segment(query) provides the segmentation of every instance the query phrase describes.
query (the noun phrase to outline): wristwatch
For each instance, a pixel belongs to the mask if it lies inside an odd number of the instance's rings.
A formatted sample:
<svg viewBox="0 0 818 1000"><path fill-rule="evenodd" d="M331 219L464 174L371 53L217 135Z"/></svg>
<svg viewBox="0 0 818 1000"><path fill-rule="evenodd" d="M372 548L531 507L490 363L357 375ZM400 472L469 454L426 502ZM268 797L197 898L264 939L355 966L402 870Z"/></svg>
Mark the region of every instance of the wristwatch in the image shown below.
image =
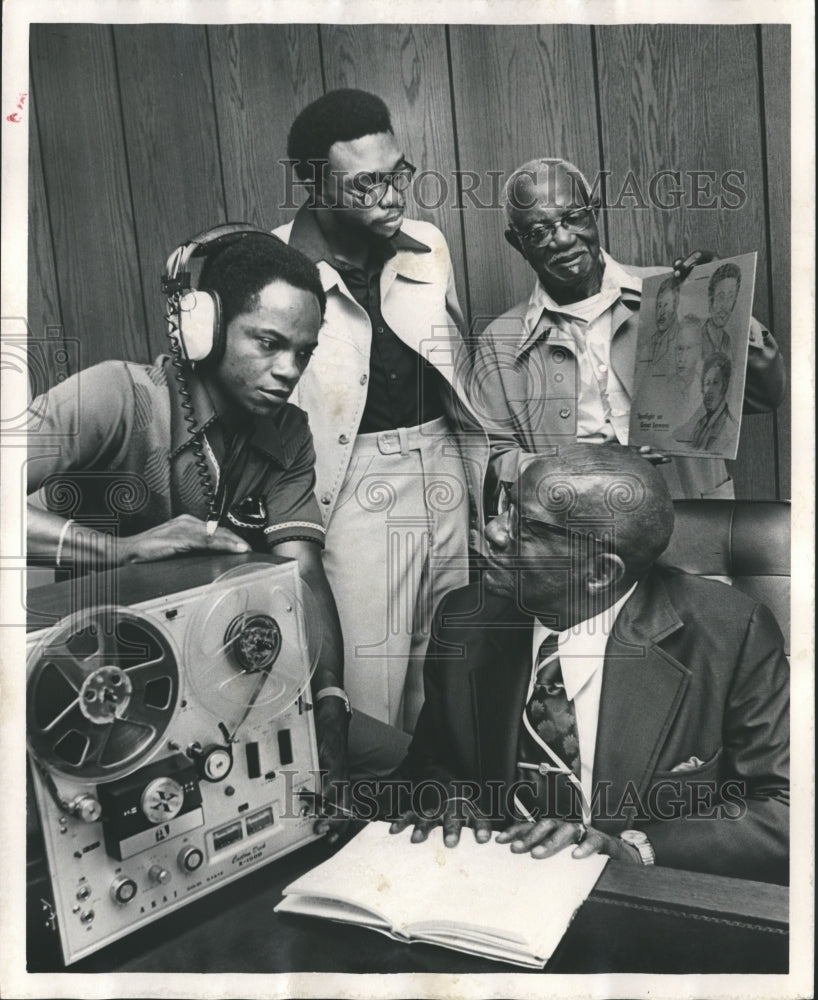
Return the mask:
<svg viewBox="0 0 818 1000"><path fill-rule="evenodd" d="M329 686L318 691L315 695L314 699L316 703L326 697L337 697L343 700L347 716L352 716L352 710L349 698L347 694L342 688L335 686Z"/></svg>
<svg viewBox="0 0 818 1000"><path fill-rule="evenodd" d="M652 846L646 834L641 831L629 829L624 831L620 834L620 838L626 843L635 848L639 854L640 860L642 865L653 865L655 862L655 854Z"/></svg>

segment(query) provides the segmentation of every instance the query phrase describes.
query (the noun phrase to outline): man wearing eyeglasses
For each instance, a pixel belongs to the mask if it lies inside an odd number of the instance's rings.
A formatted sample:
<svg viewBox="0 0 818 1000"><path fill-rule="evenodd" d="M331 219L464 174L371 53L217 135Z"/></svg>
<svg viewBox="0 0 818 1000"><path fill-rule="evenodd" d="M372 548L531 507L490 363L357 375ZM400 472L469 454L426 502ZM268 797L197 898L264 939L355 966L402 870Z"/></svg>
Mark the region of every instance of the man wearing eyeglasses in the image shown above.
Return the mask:
<svg viewBox="0 0 818 1000"><path fill-rule="evenodd" d="M487 416L501 427L492 434L492 478L488 490L495 495L498 481L513 481L518 451L538 452L574 441L627 444L636 361L636 346L642 279L667 268L638 268L619 263L601 248L598 226L599 203L593 199L592 188L578 168L565 160L541 159L528 162L510 176L505 188L506 240L532 267L538 279L530 296L489 325L479 341L480 396ZM783 399L785 380L783 362L773 337L753 319L743 410L747 413L773 411ZM733 486L723 460L678 458L661 466L674 498L733 498ZM674 263L674 276L683 279L694 265L713 259L712 253L698 252Z"/></svg>
<svg viewBox="0 0 818 1000"><path fill-rule="evenodd" d="M450 258L443 235L431 224L405 218L406 196L415 171L394 133L389 112L381 98L358 89L333 90L304 109L292 124L287 153L310 196L291 222L275 232L318 264L328 303L317 351L293 401L308 413L316 451L316 493L327 530L324 564L336 598L345 641L345 684L353 710L350 731L350 758L353 775L378 775L392 770L402 757L422 700L422 661L433 609L446 591L466 581L470 491L476 516L481 487L467 481L455 428L466 404L460 388L459 369L465 350ZM481 431L477 448L486 463L489 443Z"/></svg>
<svg viewBox="0 0 818 1000"><path fill-rule="evenodd" d="M442 823L445 845L456 847L465 823L484 844L498 828L497 840L538 860L568 848L579 858L598 852L635 864L653 864L764 881L788 881L789 754L789 671L780 630L768 608L733 587L656 566L674 531L674 510L660 470L628 447L571 444L555 455L526 456L498 514L485 529L490 554L482 581L445 596L436 616L424 674L426 698L400 777L413 781L412 802L420 805L392 822L395 834L413 825L412 842L425 840L431 828Z"/></svg>

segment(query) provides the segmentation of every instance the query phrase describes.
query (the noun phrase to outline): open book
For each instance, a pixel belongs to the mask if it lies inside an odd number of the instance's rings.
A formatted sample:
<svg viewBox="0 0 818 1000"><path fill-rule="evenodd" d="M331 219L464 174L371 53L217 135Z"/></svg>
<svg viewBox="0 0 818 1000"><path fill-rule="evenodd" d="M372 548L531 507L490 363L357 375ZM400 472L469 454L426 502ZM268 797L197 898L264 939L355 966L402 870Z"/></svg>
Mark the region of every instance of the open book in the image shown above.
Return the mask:
<svg viewBox="0 0 818 1000"><path fill-rule="evenodd" d="M410 843L411 830L390 836L388 823L372 823L329 860L311 870L287 887L276 911L316 916L372 928L400 941L420 941L539 969L548 961L575 914L595 884L608 858L596 854L584 860L573 859L569 848L546 860L533 859L529 854L512 854L508 844L477 844L470 829L463 832L459 846L452 849L444 846L440 827L435 828L423 844Z"/></svg>

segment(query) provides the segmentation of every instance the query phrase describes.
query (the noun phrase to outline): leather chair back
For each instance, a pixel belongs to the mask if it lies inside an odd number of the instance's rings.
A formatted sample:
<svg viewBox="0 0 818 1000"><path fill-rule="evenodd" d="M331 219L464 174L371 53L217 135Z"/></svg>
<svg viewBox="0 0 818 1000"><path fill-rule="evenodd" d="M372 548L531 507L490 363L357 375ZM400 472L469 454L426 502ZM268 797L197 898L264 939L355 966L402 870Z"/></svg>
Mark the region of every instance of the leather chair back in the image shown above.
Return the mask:
<svg viewBox="0 0 818 1000"><path fill-rule="evenodd" d="M659 561L661 565L671 566L695 575L731 578L733 585L767 606L774 614L784 634L787 654L790 648L790 503L774 501L684 500L674 502L676 524L670 544Z"/></svg>

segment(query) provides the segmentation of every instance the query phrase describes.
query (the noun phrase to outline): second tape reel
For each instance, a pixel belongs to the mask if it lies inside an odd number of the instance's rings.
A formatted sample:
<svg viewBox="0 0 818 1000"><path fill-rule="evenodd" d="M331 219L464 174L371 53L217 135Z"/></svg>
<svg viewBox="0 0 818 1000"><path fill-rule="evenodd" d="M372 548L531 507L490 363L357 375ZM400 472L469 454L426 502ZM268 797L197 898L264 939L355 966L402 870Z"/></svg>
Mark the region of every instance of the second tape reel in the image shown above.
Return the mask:
<svg viewBox="0 0 818 1000"><path fill-rule="evenodd" d="M185 663L191 664L190 679L200 703L229 728L246 725L249 720L275 716L299 697L308 685L317 662L322 640L321 620L311 593L297 575L285 585L275 581L262 581L253 566L239 566L220 577L197 605L188 625L184 650Z"/></svg>

